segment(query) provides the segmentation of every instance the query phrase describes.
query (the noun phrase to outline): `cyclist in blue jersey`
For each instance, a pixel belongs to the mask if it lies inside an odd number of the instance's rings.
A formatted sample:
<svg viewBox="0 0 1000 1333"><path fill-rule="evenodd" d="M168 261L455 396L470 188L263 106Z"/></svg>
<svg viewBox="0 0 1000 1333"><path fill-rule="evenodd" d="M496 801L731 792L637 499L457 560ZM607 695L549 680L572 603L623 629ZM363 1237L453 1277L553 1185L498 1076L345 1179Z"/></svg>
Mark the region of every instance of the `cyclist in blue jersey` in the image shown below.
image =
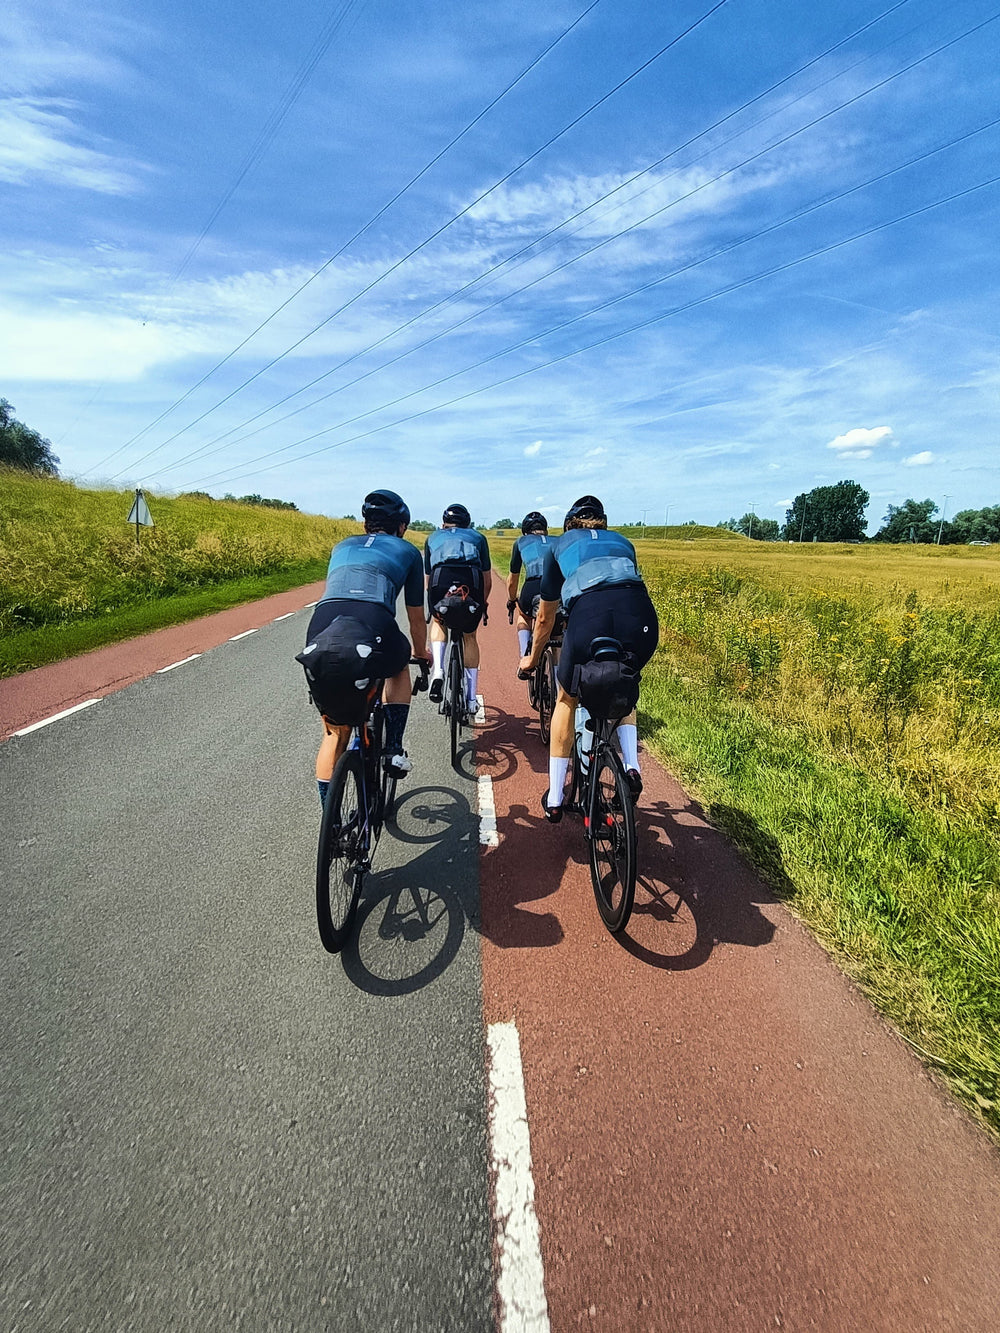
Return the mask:
<svg viewBox="0 0 1000 1333"><path fill-rule="evenodd" d="M535 597L539 595L544 557L552 543L548 536L548 525L544 515L536 510L526 515L521 524L522 535L512 549L507 587L508 595L507 610L512 611L517 607L516 626L521 656L527 652L533 616L532 608ZM524 574L524 584L518 596L518 586L522 569Z"/></svg>
<svg viewBox="0 0 1000 1333"><path fill-rule="evenodd" d="M566 777L573 744L576 700L571 693L576 668L589 660L592 640L603 635L616 638L627 652L631 665L639 671L651 658L658 642L658 618L637 567L634 546L619 533L607 531L607 518L602 504L595 496L585 496L575 502L566 515L563 535L550 545L543 567L540 591L541 600L530 653L521 657L520 671L533 671L549 638L561 601L568 615L557 674L559 689L552 719L549 770L549 788L542 801L544 815L551 823L561 820ZM619 724L617 733L633 799L637 799L642 789L638 753L636 718L634 711Z"/></svg>
<svg viewBox="0 0 1000 1333"><path fill-rule="evenodd" d="M340 623L362 661L375 651L384 683L385 758L397 777L404 777L413 767L402 746L411 698L410 656L427 660L426 625L423 613L423 572L419 549L402 539L410 520L410 510L396 493L381 488L366 496L361 512L366 534L345 538L331 552L325 592L315 608L307 632L307 654L320 632ZM334 724L323 716L325 734L316 760L316 777L323 802L335 765L350 739L351 727ZM413 649L395 621L395 609L399 592L403 591ZM346 681L345 690L353 688L353 682Z"/></svg>
<svg viewBox="0 0 1000 1333"><path fill-rule="evenodd" d="M485 608L492 586L491 558L485 537L474 529L469 511L463 504L453 504L444 510L441 528L427 535L424 551L424 566L428 579L428 605L431 610L448 595L451 588L465 588L468 595L480 600ZM439 703L443 696L444 655L447 635L439 619L431 614L430 647L432 658L429 698ZM475 630L464 635L464 654L468 705L472 714L476 712L480 652Z"/></svg>

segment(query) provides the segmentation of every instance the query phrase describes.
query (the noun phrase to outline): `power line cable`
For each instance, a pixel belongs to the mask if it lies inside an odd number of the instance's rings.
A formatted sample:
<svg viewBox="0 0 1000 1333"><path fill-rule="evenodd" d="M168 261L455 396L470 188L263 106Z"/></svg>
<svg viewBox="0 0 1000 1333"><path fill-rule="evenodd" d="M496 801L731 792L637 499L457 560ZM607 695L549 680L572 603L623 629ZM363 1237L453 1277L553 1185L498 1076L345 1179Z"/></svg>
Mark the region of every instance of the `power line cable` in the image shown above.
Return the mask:
<svg viewBox="0 0 1000 1333"><path fill-rule="evenodd" d="M909 0L897 0L892 5L877 16L835 43L760 93L669 152L640 170L612 189L575 212L550 229L510 254L458 288L411 317L372 343L348 356L313 379L218 435L152 475L156 476L194 458L209 456L215 451L211 447L221 442L320 383L356 360L379 347L427 316L498 274L505 267L508 274L521 264L514 265L514 261L526 256L522 263L543 253L537 249L543 242L557 234L573 222L614 196L644 175L651 173L670 159L767 96L879 22L893 12L909 2ZM500 301L494 301L471 316L408 349L404 353L385 362L375 369L340 386L335 390L312 401L240 438L236 443L241 443L264 430L280 424L303 411L327 400L334 394L351 387L370 375L395 364L405 355L409 355L453 331L468 320L495 307ZM874 58L876 52L867 55L794 98L775 111L743 128L711 149L715 152L775 115L781 114L805 97L813 94L858 66ZM631 204L650 189L661 183L664 178L660 178L652 185L630 197L627 202ZM704 159L707 153L691 161L688 166ZM506 299L526 289L522 288L502 299ZM142 462L151 455L147 454L136 462ZM582 228L568 235L577 235ZM900 39L896 38L889 46ZM544 248L550 249L551 245Z"/></svg>
<svg viewBox="0 0 1000 1333"><path fill-rule="evenodd" d="M408 349L389 361L371 370L305 406L314 406L353 385L402 359L406 356L440 337L452 332L459 327L507 300L526 291L533 286L606 245L618 239L671 208L689 199L701 191L716 183L720 180L771 152L776 148L785 144L818 124L884 87L919 65L925 62L965 37L971 35L999 17L1000 13L975 26L959 36L944 43L866 89L832 109L815 118L811 121L786 135L777 141L709 180L704 182L687 193L670 202L629 227L622 230L610 237L596 243L578 255L567 259L545 274L518 289L499 298L494 302L464 318L441 333L414 348ZM449 380L520 348L529 342L537 341L539 336L546 337L552 333L594 313L605 306L624 298L616 297L600 306L581 315L576 316L541 335L534 335L523 341L494 354L432 383L412 393L396 399L363 415L370 415L387 407L396 405L407 398L431 388L436 387ZM218 449L205 452L206 446L181 459L158 470L154 475L161 475L172 470L197 455L207 457L214 453L243 442L243 438L227 445L223 445ZM302 440L283 446L272 453L284 452L288 449L307 441ZM351 423L362 418L355 417L339 423L333 429ZM639 287L636 291L643 290L656 282ZM270 452L258 457L265 458L273 455ZM250 436L242 437L247 439L260 432L252 432ZM305 410L304 406L296 411ZM631 296L635 292L625 294ZM297 413L290 413L289 417ZM224 473L230 469L223 469ZM315 437L309 436L307 440Z"/></svg>
<svg viewBox="0 0 1000 1333"><path fill-rule="evenodd" d="M229 483L308 459L455 405L483 393L512 383L538 371L549 368L584 352L592 350L691 310L846 246L1000 182L1000 174L881 223L735 282L596 340L492 383L467 392L446 401L297 457L237 475ZM350 423L345 421L296 443L305 443ZM372 411L381 411L398 403L401 399ZM211 476L197 479L195 485L211 480ZM425 392L435 384L415 392ZM255 460L273 457L273 453Z"/></svg>
<svg viewBox="0 0 1000 1333"><path fill-rule="evenodd" d="M442 158L463 138L505 97L565 38L579 25L601 0L591 0L590 4L495 97L417 173L403 186L360 228L317 268L310 276L258 325L194 384L146 426L87 472L94 472L136 442L179 406L241 350L369 229Z"/></svg>
<svg viewBox="0 0 1000 1333"><path fill-rule="evenodd" d="M286 357L412 258L461 218L618 92L726 4L730 0L717 0L710 8L652 56L487 189L319 323L212 406L151 451L129 466L134 467L203 420ZM143 434L188 396L251 338L252 334L184 395L138 435ZM138 434L102 462L101 466L137 439ZM285 306L280 306L264 323L268 322ZM298 296L298 290L284 304ZM334 255L323 267L334 261Z"/></svg>

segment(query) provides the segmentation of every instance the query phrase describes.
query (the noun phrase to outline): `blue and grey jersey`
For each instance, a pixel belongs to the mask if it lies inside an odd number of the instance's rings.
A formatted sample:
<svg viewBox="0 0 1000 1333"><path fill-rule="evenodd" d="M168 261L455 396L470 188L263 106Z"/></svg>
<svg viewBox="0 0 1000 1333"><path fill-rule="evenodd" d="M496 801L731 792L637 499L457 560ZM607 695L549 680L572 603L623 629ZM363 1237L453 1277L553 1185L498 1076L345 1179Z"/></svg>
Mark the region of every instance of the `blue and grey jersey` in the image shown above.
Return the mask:
<svg viewBox="0 0 1000 1333"><path fill-rule="evenodd" d="M568 612L581 594L595 587L614 586L642 586L642 580L637 567L635 551L631 543L619 533L602 529L572 529L550 544L543 568L540 596L545 601L562 601Z"/></svg>
<svg viewBox="0 0 1000 1333"><path fill-rule="evenodd" d="M552 547L554 540L543 534L531 533L521 536L513 547L510 562L510 574L520 573L523 567L526 580L540 578L542 574L546 553Z"/></svg>
<svg viewBox="0 0 1000 1333"><path fill-rule="evenodd" d="M467 565L479 569L484 573L490 569L491 561L487 542L482 534L471 528L448 528L438 529L428 535L424 549L424 568L429 575L435 567L445 564Z"/></svg>
<svg viewBox="0 0 1000 1333"><path fill-rule="evenodd" d="M383 533L347 537L332 550L328 568L326 588L322 600L341 599L380 603L394 613L399 591L403 589L405 604L409 607L423 606L423 578L420 555L416 547L399 537Z"/></svg>

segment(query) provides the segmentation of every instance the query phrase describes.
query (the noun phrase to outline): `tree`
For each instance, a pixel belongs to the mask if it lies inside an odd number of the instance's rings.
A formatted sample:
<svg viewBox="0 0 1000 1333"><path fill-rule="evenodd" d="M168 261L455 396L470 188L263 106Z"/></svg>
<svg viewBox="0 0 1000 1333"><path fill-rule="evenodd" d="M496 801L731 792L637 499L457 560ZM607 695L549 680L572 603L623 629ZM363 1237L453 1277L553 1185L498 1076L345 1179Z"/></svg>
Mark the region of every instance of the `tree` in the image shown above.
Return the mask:
<svg viewBox="0 0 1000 1333"><path fill-rule="evenodd" d="M932 543L936 541L939 525L932 517L938 513L938 507L931 498L920 502L908 498L901 506L889 505L882 526L873 539L877 541L895 543L913 542L922 543Z"/></svg>
<svg viewBox="0 0 1000 1333"><path fill-rule="evenodd" d="M780 527L776 520L760 517L747 511L739 520L731 518L716 525L717 527L742 534L755 540L766 541L774 541L779 539L780 533Z"/></svg>
<svg viewBox="0 0 1000 1333"><path fill-rule="evenodd" d="M956 513L951 523L945 526L951 529L953 541L966 543L974 541L1000 542L1000 505L984 507L978 510L964 510Z"/></svg>
<svg viewBox="0 0 1000 1333"><path fill-rule="evenodd" d="M34 430L14 418L14 408L6 399L0 398L0 464L12 467L38 475L57 476L58 472L57 464L59 460L52 452L51 443Z"/></svg>
<svg viewBox="0 0 1000 1333"><path fill-rule="evenodd" d="M435 530L435 526L432 522L425 520L413 520L409 526L412 531L419 532L431 532Z"/></svg>
<svg viewBox="0 0 1000 1333"><path fill-rule="evenodd" d="M871 496L857 482L846 480L830 486L819 487L795 497L791 508L787 510L785 524L781 534L785 541L859 541L864 538L867 525L864 510Z"/></svg>
<svg viewBox="0 0 1000 1333"><path fill-rule="evenodd" d="M508 518L502 518L496 522L495 527L498 531L503 530L510 530L515 528L514 522Z"/></svg>

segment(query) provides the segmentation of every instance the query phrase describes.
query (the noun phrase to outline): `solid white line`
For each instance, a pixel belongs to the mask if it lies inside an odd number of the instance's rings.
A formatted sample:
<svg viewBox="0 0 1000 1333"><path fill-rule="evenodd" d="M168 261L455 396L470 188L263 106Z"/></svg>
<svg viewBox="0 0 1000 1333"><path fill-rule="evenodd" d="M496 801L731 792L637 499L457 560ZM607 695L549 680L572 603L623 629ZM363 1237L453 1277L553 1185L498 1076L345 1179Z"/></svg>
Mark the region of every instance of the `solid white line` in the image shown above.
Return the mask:
<svg viewBox="0 0 1000 1333"><path fill-rule="evenodd" d="M176 668L200 657L202 653L196 653L162 668L158 669L156 674L162 674L171 671Z"/></svg>
<svg viewBox="0 0 1000 1333"><path fill-rule="evenodd" d="M497 1288L500 1310L499 1333L548 1333L550 1326L544 1287L544 1274L534 1196L529 1131L518 1032L514 1022L489 1025L487 1030L489 1094L489 1125L491 1164L494 1177L494 1204L498 1265Z"/></svg>
<svg viewBox="0 0 1000 1333"><path fill-rule="evenodd" d="M277 623L292 616L297 613L293 611L285 614L274 619L273 623Z"/></svg>
<svg viewBox="0 0 1000 1333"><path fill-rule="evenodd" d="M14 736L23 736L35 731L52 723L93 705L100 701L98 698L92 698L52 715L47 718L11 733Z"/></svg>
<svg viewBox="0 0 1000 1333"><path fill-rule="evenodd" d="M235 636L231 636L229 640L231 642L241 639L259 631L255 628L243 632Z"/></svg>
<svg viewBox="0 0 1000 1333"><path fill-rule="evenodd" d="M474 718L475 723L481 725L485 723L486 719L484 702L482 695L476 695L476 702L477 706Z"/></svg>
<svg viewBox="0 0 1000 1333"><path fill-rule="evenodd" d="M317 601L312 601L314 602L307 603L303 609L312 608L310 607L315 607L318 603Z"/></svg>
<svg viewBox="0 0 1000 1333"><path fill-rule="evenodd" d="M480 824L480 843L485 846L495 847L499 845L499 840L492 779L489 775L479 775L477 785L479 818Z"/></svg>

